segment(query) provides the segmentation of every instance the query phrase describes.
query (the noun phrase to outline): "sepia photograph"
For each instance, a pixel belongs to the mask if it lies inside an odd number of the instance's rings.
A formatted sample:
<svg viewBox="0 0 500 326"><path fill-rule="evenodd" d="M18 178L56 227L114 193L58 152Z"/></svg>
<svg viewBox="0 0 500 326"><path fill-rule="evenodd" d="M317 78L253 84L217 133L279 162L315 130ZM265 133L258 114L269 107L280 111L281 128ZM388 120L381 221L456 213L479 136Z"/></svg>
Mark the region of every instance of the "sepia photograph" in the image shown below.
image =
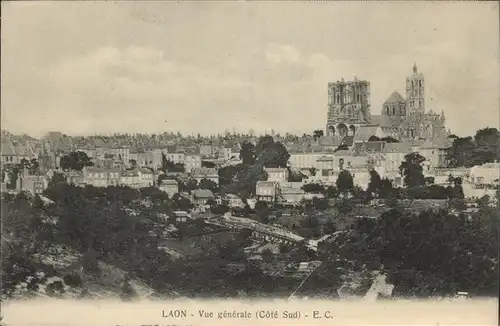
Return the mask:
<svg viewBox="0 0 500 326"><path fill-rule="evenodd" d="M1 246L0 325L202 326L207 325L498 325L500 201L500 34L498 2L447 1L1 1Z"/></svg>

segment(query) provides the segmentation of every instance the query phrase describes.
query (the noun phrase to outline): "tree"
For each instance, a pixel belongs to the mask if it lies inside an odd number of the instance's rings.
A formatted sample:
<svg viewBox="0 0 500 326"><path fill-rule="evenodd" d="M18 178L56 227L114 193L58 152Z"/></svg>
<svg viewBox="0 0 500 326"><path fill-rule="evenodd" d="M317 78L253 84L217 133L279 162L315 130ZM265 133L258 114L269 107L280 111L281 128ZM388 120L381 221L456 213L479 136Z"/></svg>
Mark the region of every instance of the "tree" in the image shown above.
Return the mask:
<svg viewBox="0 0 500 326"><path fill-rule="evenodd" d="M381 182L381 178L380 176L376 170L372 169L369 173L370 173L370 181L368 185L367 192L369 192L371 194L375 194L379 195L380 194Z"/></svg>
<svg viewBox="0 0 500 326"><path fill-rule="evenodd" d="M337 187L330 185L332 186L328 186L325 192L326 197L329 198L333 198L337 197L338 192L336 188Z"/></svg>
<svg viewBox="0 0 500 326"><path fill-rule="evenodd" d="M388 136L386 137L381 138L381 141L383 141L387 143L396 143L400 142L396 139L392 137Z"/></svg>
<svg viewBox="0 0 500 326"><path fill-rule="evenodd" d="M288 170L288 178L289 182L301 182L303 178L303 175L299 172L292 171L289 167Z"/></svg>
<svg viewBox="0 0 500 326"><path fill-rule="evenodd" d="M273 137L267 135L261 137L258 142L255 148L256 158L256 162L263 166L268 167L286 167L290 156L288 152L284 146L281 142L274 142Z"/></svg>
<svg viewBox="0 0 500 326"><path fill-rule="evenodd" d="M405 160L401 164L400 171L403 176L404 183L406 187L412 187L421 186L425 185L425 178L423 174L423 169L421 165L425 160L425 158L416 152L405 155Z"/></svg>
<svg viewBox="0 0 500 326"><path fill-rule="evenodd" d="M336 185L339 192L345 195L349 192L353 190L354 186L353 180L352 176L349 171L345 170L344 170L340 172L338 177L336 181Z"/></svg>
<svg viewBox="0 0 500 326"><path fill-rule="evenodd" d="M453 141L451 149L448 156L448 160L451 166L456 167L461 166L466 167L470 167L474 165L473 150L474 152L475 146L474 142L472 137L466 137L464 138L457 138Z"/></svg>
<svg viewBox="0 0 500 326"><path fill-rule="evenodd" d="M267 203L263 201L258 201L255 206L255 208L256 214L259 219L260 222L266 224L269 222L269 218L268 217L269 213L269 209Z"/></svg>
<svg viewBox="0 0 500 326"><path fill-rule="evenodd" d="M98 263L97 256L96 252L92 251L88 251L83 255L82 259L82 263L83 269L85 272L95 276L100 274L100 269Z"/></svg>
<svg viewBox="0 0 500 326"><path fill-rule="evenodd" d="M323 232L326 234L331 234L335 232L336 232L336 227L332 219L328 219L323 227Z"/></svg>
<svg viewBox="0 0 500 326"><path fill-rule="evenodd" d="M206 189L210 190L215 193L218 189L217 183L212 180L210 180L205 178L201 180L199 186L200 189Z"/></svg>
<svg viewBox="0 0 500 326"><path fill-rule="evenodd" d="M66 183L66 179L63 173L61 173L55 172L50 180L48 187L51 188L60 183Z"/></svg>
<svg viewBox="0 0 500 326"><path fill-rule="evenodd" d="M184 211L188 211L192 209L193 205L190 200L182 196L181 197L178 193L173 195L172 200L172 208L173 210Z"/></svg>
<svg viewBox="0 0 500 326"><path fill-rule="evenodd" d="M346 214L350 213L353 209L353 206L351 201L349 200L344 199L344 200L337 201L335 204L335 208L342 214Z"/></svg>
<svg viewBox="0 0 500 326"><path fill-rule="evenodd" d="M380 183L379 192L379 197L382 198L388 198L395 195L395 191L396 191L393 187L393 186L392 182L388 179L387 178L383 178Z"/></svg>
<svg viewBox="0 0 500 326"><path fill-rule="evenodd" d="M64 170L75 170L80 171L86 166L92 166L93 164L90 159L85 152L77 151L75 152L70 152L69 154L65 155L60 158L60 167Z"/></svg>
<svg viewBox="0 0 500 326"><path fill-rule="evenodd" d="M322 130L315 130L313 133L313 137L316 142L319 138L320 138L324 136L324 131Z"/></svg>
<svg viewBox="0 0 500 326"><path fill-rule="evenodd" d="M138 295L130 283L129 279L127 277L123 282L120 297L121 295L122 300L129 301L134 299L138 297Z"/></svg>
<svg viewBox="0 0 500 326"><path fill-rule="evenodd" d="M270 249L267 248L262 251L261 256L264 262L268 263L272 262L274 258L274 254L273 253Z"/></svg>
<svg viewBox="0 0 500 326"><path fill-rule="evenodd" d="M426 185L430 185L434 184L435 180L435 178L433 177L425 177L425 183Z"/></svg>
<svg viewBox="0 0 500 326"><path fill-rule="evenodd" d="M255 162L255 157L256 153L255 151L255 147L251 142L245 141L241 143L240 156L241 159L245 165L253 165Z"/></svg>
<svg viewBox="0 0 500 326"><path fill-rule="evenodd" d="M309 183L302 186L302 190L303 190L308 193L324 193L325 191L324 187L322 185L314 183Z"/></svg>

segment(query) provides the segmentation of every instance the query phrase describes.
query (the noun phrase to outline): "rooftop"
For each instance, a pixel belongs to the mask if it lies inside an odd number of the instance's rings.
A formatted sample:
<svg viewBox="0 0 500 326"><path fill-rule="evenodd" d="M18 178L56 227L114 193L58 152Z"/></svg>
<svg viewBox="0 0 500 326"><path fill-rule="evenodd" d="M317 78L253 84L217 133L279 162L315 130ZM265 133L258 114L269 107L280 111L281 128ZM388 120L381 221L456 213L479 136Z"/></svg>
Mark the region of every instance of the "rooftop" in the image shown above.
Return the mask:
<svg viewBox="0 0 500 326"><path fill-rule="evenodd" d="M403 104L406 102L404 98L396 91L394 91L384 103L385 104L398 104L402 103Z"/></svg>
<svg viewBox="0 0 500 326"><path fill-rule="evenodd" d="M194 197L199 198L214 198L214 195L211 190L205 189L197 189L192 192Z"/></svg>
<svg viewBox="0 0 500 326"><path fill-rule="evenodd" d="M375 136L378 131L380 127L379 125L368 125L364 126L360 126L356 131L353 140L354 143L362 141L367 141L371 138L369 137Z"/></svg>

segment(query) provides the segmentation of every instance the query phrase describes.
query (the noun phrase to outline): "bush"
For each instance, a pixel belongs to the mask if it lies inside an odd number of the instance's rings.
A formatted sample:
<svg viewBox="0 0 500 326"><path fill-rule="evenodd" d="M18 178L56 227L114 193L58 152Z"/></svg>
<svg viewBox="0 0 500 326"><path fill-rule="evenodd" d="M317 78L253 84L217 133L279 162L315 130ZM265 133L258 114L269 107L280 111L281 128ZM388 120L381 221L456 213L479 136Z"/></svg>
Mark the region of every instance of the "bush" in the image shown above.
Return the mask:
<svg viewBox="0 0 500 326"><path fill-rule="evenodd" d="M84 283L83 282L81 278L78 274L74 273L70 274L68 274L63 277L63 279L66 285L73 287L82 287L80 286Z"/></svg>

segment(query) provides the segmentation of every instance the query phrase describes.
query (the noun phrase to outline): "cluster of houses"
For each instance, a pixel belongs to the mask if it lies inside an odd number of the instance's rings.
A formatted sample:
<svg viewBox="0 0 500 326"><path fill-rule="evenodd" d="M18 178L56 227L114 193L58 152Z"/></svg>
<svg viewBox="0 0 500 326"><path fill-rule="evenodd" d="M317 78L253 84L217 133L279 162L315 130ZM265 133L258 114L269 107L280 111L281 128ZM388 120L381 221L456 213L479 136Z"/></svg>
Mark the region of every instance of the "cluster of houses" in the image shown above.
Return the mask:
<svg viewBox="0 0 500 326"><path fill-rule="evenodd" d="M427 159L423 164L425 176L433 177L436 184L445 184L450 174L463 179L465 196L477 197L481 192L490 191L492 187L487 185L498 185L499 173L498 163L490 163L470 168L448 168L446 158L452 145L449 139L412 140L401 142L389 142L381 140L385 137L383 130L377 125L367 125L359 127L354 135L341 136L324 136L311 140L284 144L290 155L287 168L266 168L268 179L257 184L256 195L262 200L274 201L278 199L284 202L299 202L303 199L310 199L322 195L306 193L301 189L306 182L326 185L334 185L340 172L346 170L350 172L356 185L366 190L370 181L370 170L376 170L381 177L391 179L395 185L401 185L402 181L399 168L406 155L413 152L419 153ZM1 159L2 165L17 164L24 159L29 161L35 157L39 162L41 174L31 175L26 171L22 171L17 180L17 189L37 193L43 192L54 172L63 172L69 184L103 187L120 185L135 188L157 186L171 196L179 191L177 180L186 181L193 179L200 183L204 178L219 184L218 168L241 163L238 146L213 146L208 143L195 147L171 147L147 150L134 150L127 147L103 147L92 149L75 149L86 153L93 165L84 167L82 171L61 171L59 167L60 155L55 157L48 155L46 151L35 152L30 146L2 146ZM164 158L174 164L182 165L183 169L177 172L171 171L164 177L160 177ZM288 169L303 176L303 182L290 182ZM4 173L2 189L8 181L8 174ZM204 163L208 163L213 168L206 168Z"/></svg>

